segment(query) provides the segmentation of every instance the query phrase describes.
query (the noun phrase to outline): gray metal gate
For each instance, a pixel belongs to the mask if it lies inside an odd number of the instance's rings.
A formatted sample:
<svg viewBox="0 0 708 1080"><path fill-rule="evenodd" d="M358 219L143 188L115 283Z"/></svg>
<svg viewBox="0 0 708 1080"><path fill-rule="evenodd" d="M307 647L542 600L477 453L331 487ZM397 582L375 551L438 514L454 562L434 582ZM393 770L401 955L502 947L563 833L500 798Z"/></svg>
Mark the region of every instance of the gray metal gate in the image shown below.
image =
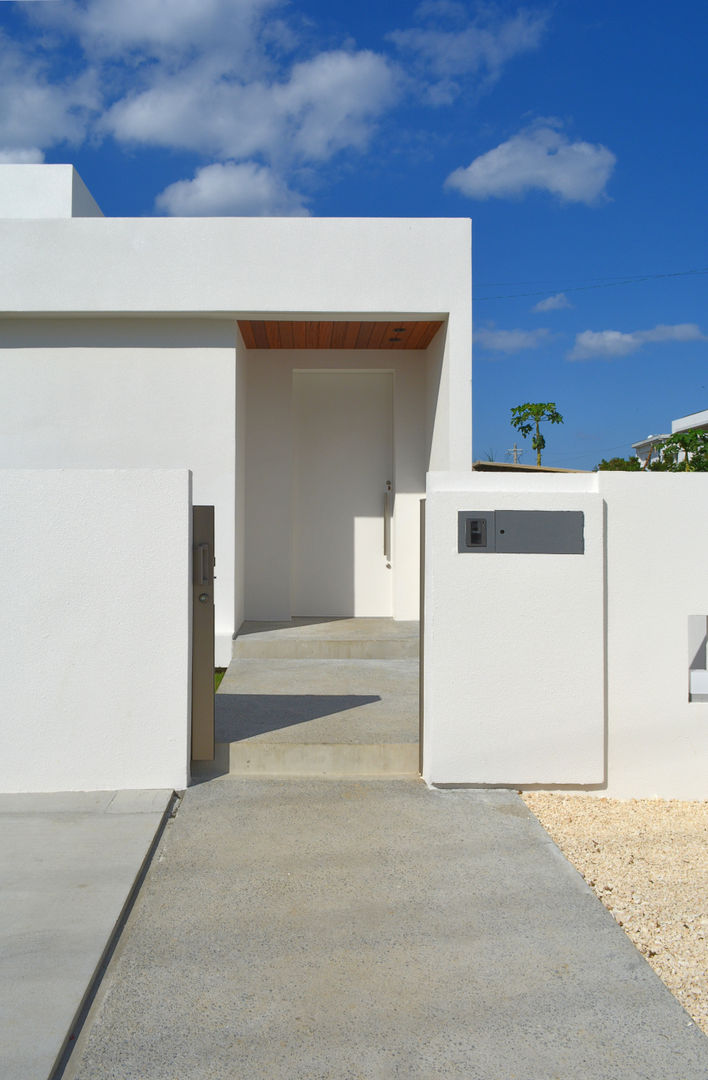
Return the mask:
<svg viewBox="0 0 708 1080"><path fill-rule="evenodd" d="M208 761L214 759L214 643L215 621L214 594L214 506L193 506L193 538L192 542L193 564L192 677L191 754L193 761Z"/></svg>

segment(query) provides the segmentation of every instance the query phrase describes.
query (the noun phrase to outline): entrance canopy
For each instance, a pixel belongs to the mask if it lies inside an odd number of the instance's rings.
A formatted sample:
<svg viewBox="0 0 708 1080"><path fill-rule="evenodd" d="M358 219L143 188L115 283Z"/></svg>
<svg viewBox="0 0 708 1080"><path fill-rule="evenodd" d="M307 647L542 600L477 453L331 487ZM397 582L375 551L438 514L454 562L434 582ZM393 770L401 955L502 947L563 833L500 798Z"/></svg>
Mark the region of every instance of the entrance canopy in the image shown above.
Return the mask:
<svg viewBox="0 0 708 1080"><path fill-rule="evenodd" d="M391 322L377 321L324 321L252 320L238 320L238 325L247 348L252 349L417 349L426 349L442 325L441 320L395 320Z"/></svg>

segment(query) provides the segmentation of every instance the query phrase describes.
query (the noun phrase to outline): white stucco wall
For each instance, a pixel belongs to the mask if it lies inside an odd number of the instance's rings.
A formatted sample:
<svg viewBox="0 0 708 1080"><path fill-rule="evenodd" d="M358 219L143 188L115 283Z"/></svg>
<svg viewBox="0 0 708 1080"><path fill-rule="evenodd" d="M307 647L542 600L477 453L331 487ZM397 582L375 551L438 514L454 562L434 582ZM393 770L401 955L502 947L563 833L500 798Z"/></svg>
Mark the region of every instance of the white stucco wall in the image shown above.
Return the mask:
<svg viewBox="0 0 708 1080"><path fill-rule="evenodd" d="M190 702L191 545L190 477L186 471L108 470L0 471L0 573L3 602L0 606L0 739L0 792L185 787L188 775Z"/></svg>
<svg viewBox="0 0 708 1080"><path fill-rule="evenodd" d="M0 314L133 314L288 318L447 319L443 376L440 381L440 407L447 426L436 431L437 467L467 469L471 459L471 230L467 219L303 219L291 218L105 219L75 218L71 220L0 220Z"/></svg>
<svg viewBox="0 0 708 1080"><path fill-rule="evenodd" d="M560 491L529 494L520 481L500 491L497 477L480 474L430 476L426 504L426 548L424 758L425 779L432 783L530 784L535 783L599 783L604 775L603 654L603 518L598 494ZM581 510L585 516L585 553L581 555L458 553L458 510Z"/></svg>
<svg viewBox="0 0 708 1080"><path fill-rule="evenodd" d="M706 798L708 768L708 703L688 702L689 616L708 614L708 590L704 569L708 538L708 478L698 474L430 475L428 484L426 546L425 689L424 772L428 782L570 787L620 797ZM581 509L585 514L586 553L582 556L457 554L456 510L553 509Z"/></svg>
<svg viewBox="0 0 708 1080"><path fill-rule="evenodd" d="M235 615L236 417L235 329L233 322L201 319L74 319L0 320L0 422L3 434L0 443L0 468L184 468L192 470L194 503L215 505L217 580L215 584L217 664L229 663Z"/></svg>
<svg viewBox="0 0 708 1080"><path fill-rule="evenodd" d="M102 217L101 211L79 175L71 165L63 164L38 165L26 164L0 164L0 218L49 218Z"/></svg>
<svg viewBox="0 0 708 1080"><path fill-rule="evenodd" d="M240 334L236 327L236 372L235 376L236 408L235 421L236 451L235 538L235 559L234 582L235 594L233 631L237 632L245 618L245 568L246 532L246 446L248 405L247 396L247 352ZM228 666L228 659L223 662L217 658L217 666ZM222 571L220 561L217 576Z"/></svg>
<svg viewBox="0 0 708 1080"><path fill-rule="evenodd" d="M425 488L426 448L426 370L430 361L426 351L382 350L253 350L248 353L246 481L246 617L253 619L288 619L291 614L291 508L293 473L292 379L294 370L373 370L394 372L394 415L393 419L395 511L393 524L394 618L417 619L419 610L419 504Z"/></svg>
<svg viewBox="0 0 708 1080"><path fill-rule="evenodd" d="M705 561L708 550L708 477L704 474L648 474L598 473L598 487L607 505L608 531L607 545L608 717L608 794L623 797L708 798L708 703L688 702L689 616L708 614L708 578Z"/></svg>

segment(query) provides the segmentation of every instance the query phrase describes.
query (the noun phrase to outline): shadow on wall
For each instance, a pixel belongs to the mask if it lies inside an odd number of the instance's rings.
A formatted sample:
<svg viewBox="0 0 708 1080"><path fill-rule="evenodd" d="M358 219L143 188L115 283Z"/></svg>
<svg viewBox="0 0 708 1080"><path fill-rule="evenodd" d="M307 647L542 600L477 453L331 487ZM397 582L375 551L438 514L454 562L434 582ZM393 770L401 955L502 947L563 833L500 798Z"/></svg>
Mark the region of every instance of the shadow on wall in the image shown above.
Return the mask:
<svg viewBox="0 0 708 1080"><path fill-rule="evenodd" d="M319 718L349 711L358 707L382 701L379 695L279 695L257 694L229 694L219 693L215 700L215 730L217 742L231 742L305 723Z"/></svg>

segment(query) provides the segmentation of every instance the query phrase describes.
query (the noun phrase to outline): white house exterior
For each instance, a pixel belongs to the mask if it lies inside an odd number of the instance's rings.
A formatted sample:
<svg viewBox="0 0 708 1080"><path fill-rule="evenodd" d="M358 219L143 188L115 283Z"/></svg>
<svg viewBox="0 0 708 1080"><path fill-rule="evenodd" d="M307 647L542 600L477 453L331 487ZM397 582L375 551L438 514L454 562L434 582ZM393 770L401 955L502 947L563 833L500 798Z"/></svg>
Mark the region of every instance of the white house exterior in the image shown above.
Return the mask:
<svg viewBox="0 0 708 1080"><path fill-rule="evenodd" d="M244 619L283 620L295 615L370 615L419 618L420 502L425 495L422 775L429 784L562 788L629 797L705 798L708 769L707 583L708 478L705 474L605 473L483 473L471 472L471 228L467 220L183 219L106 219L70 166L0 166L0 590L0 791L186 786L190 778L191 506L214 505L216 521L216 663L228 663L233 636ZM384 557L384 498L390 484L391 548Z"/></svg>
<svg viewBox="0 0 708 1080"><path fill-rule="evenodd" d="M316 614L418 616L419 508L428 469L468 469L471 459L471 407L470 222L463 220L257 218L105 219L71 166L0 165L0 419L2 468L186 468L192 472L193 502L215 505L217 562L216 613L217 664L229 662L233 634L244 619L277 619ZM393 491L392 556L388 567L380 556L385 483Z"/></svg>

